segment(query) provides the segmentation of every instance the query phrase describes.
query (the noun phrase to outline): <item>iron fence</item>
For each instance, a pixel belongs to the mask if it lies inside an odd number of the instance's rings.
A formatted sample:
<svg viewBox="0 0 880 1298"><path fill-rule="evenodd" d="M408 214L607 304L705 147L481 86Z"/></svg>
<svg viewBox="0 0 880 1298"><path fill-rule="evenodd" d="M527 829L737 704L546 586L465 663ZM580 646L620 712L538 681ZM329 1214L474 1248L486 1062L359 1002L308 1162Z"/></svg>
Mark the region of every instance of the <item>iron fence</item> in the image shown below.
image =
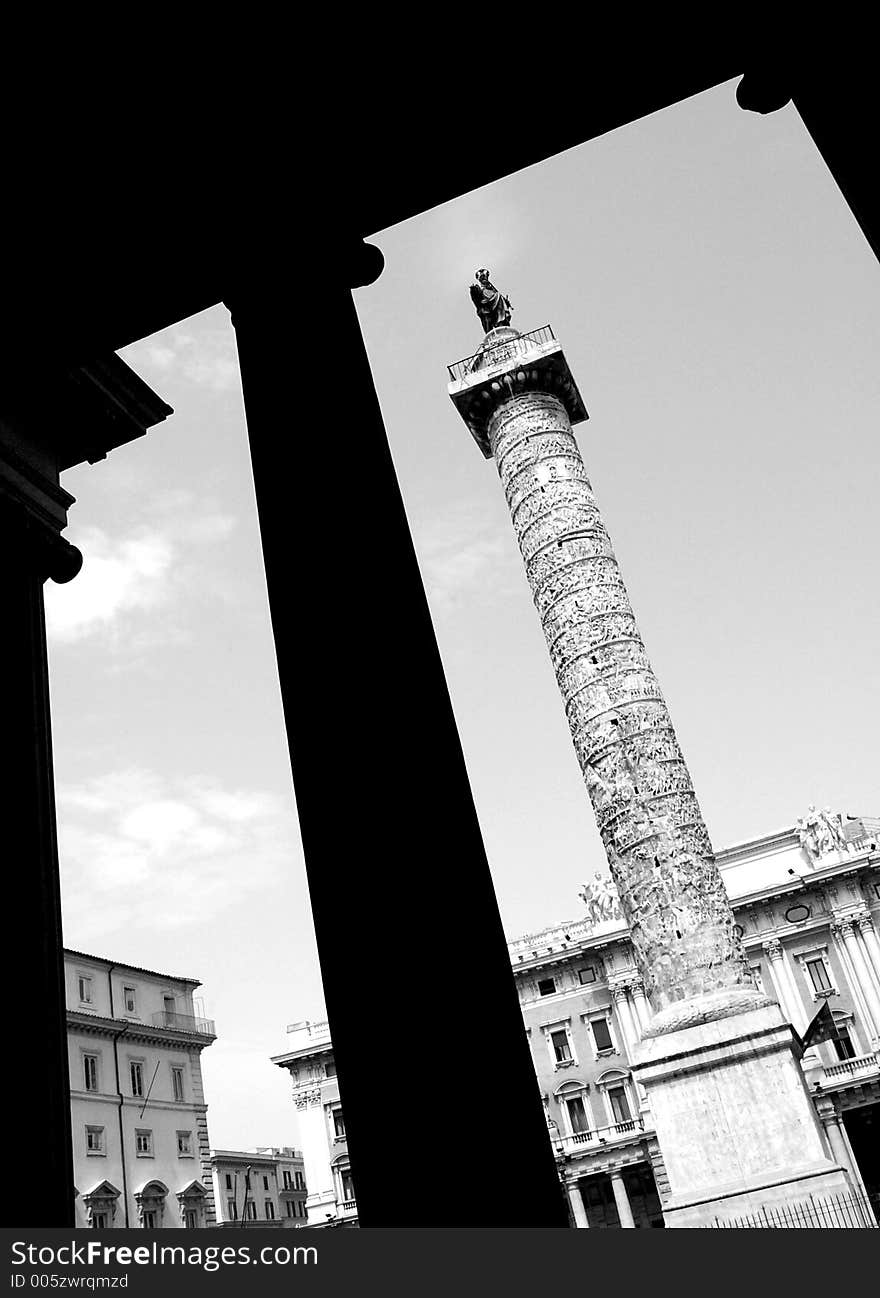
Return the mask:
<svg viewBox="0 0 880 1298"><path fill-rule="evenodd" d="M769 1207L764 1207L757 1213L722 1218L718 1216L704 1228L763 1228L780 1229L803 1228L878 1228L878 1212L880 1208L880 1196L868 1196L858 1191L850 1193L818 1198L811 1195L807 1200Z"/></svg>
<svg viewBox="0 0 880 1298"><path fill-rule="evenodd" d="M482 350L447 367L451 381L458 381L477 369L486 369L513 357L525 353L539 345L556 340L552 328L548 325L515 337L502 340L494 347Z"/></svg>

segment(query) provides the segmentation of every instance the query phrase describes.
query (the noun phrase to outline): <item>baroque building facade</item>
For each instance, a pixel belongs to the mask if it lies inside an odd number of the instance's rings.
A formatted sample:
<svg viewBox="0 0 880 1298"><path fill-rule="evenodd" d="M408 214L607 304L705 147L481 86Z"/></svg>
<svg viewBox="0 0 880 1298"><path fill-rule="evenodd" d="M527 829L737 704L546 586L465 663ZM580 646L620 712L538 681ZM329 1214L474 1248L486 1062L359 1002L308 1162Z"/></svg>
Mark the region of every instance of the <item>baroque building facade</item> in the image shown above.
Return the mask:
<svg viewBox="0 0 880 1298"><path fill-rule="evenodd" d="M127 965L72 950L64 950L64 964L77 1226L96 1228L200 1228L216 1224L204 1088L200 1061L201 1051L216 1039L214 1023L196 1013L193 995L200 982Z"/></svg>
<svg viewBox="0 0 880 1298"><path fill-rule="evenodd" d="M298 1117L307 1190L306 1207L309 1225L357 1226L357 1203L348 1152L345 1124L328 1021L298 1021L288 1026L289 1049L271 1060L276 1066L286 1069L291 1075L293 1098Z"/></svg>
<svg viewBox="0 0 880 1298"><path fill-rule="evenodd" d="M830 1155L878 1210L880 1206L880 869L880 820L812 813L792 828L719 851L717 859L751 969L759 988L779 1004L785 1017L801 1035L825 1002L833 1018L832 1038L807 1048L800 1062ZM650 1011L634 960L631 939L612 888L597 877L582 892L588 915L511 941L509 948L528 1038L573 1225L580 1227L661 1227L669 1188L646 1094L630 1069Z"/></svg>
<svg viewBox="0 0 880 1298"><path fill-rule="evenodd" d="M211 1159L217 1220L218 1225L225 1227L289 1228L307 1225L306 1198L307 1194L302 1153L290 1146L280 1147L259 1147L253 1151L211 1150Z"/></svg>

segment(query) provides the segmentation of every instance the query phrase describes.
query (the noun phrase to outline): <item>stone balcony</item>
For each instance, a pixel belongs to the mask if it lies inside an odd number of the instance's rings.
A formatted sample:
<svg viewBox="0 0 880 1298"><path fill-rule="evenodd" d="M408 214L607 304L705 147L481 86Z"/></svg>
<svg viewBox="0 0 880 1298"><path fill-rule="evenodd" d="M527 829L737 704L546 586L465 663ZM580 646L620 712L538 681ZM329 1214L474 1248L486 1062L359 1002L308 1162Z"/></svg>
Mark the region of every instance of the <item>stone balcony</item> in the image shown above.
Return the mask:
<svg viewBox="0 0 880 1298"><path fill-rule="evenodd" d="M598 1128L558 1137L552 1142L558 1156L585 1155L612 1145L640 1138L646 1131L645 1119L642 1115L634 1118Z"/></svg>
<svg viewBox="0 0 880 1298"><path fill-rule="evenodd" d="M824 1066L819 1085L824 1089L832 1089L850 1081L872 1080L880 1077L880 1061L876 1052L836 1062Z"/></svg>
<svg viewBox="0 0 880 1298"><path fill-rule="evenodd" d="M216 1038L215 1022L212 1020L165 1010L156 1012L152 1016L152 1022L154 1026L206 1037Z"/></svg>

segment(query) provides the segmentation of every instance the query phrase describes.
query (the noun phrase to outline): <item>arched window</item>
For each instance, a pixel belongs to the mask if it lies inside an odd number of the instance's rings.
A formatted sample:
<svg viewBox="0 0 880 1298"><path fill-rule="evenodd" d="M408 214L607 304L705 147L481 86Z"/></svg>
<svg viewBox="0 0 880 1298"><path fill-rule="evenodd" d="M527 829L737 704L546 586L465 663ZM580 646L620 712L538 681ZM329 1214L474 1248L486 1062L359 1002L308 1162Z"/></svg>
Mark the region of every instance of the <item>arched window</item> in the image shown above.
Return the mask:
<svg viewBox="0 0 880 1298"><path fill-rule="evenodd" d="M630 1129L637 1121L638 1108L634 1101L631 1076L626 1071L619 1069L608 1069L597 1079L596 1086L603 1098L608 1126L619 1132L624 1132Z"/></svg>
<svg viewBox="0 0 880 1298"><path fill-rule="evenodd" d="M589 1086L581 1081L571 1081L562 1084L555 1092L555 1097L559 1105L567 1135L585 1140L592 1134L593 1126L588 1098Z"/></svg>
<svg viewBox="0 0 880 1298"><path fill-rule="evenodd" d="M138 1226L144 1229L157 1229L162 1228L168 1187L158 1180L152 1180L145 1183L134 1192L134 1198L137 1206Z"/></svg>

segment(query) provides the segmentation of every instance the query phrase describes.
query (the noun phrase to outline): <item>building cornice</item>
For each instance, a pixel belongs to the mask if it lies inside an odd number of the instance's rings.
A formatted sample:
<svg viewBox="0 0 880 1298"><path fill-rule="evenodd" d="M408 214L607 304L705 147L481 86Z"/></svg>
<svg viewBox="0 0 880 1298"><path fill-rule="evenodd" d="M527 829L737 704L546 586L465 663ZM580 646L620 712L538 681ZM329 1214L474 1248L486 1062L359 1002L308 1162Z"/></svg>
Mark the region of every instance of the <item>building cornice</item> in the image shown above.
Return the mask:
<svg viewBox="0 0 880 1298"><path fill-rule="evenodd" d="M130 1041L141 1041L151 1044L160 1044L184 1050L203 1049L215 1040L214 1036L197 1032L150 1025L126 1019L118 1019L79 1011L67 1010L67 1028L102 1037L123 1037Z"/></svg>

